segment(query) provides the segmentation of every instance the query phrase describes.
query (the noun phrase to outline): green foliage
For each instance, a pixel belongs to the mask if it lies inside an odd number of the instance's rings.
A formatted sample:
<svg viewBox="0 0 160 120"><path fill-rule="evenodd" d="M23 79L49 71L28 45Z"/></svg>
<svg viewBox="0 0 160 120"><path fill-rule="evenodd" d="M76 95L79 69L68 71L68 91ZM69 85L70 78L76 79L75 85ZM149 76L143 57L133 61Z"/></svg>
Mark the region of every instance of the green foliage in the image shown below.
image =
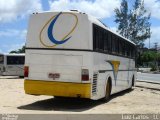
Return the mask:
<svg viewBox="0 0 160 120"><path fill-rule="evenodd" d="M140 56L142 61L145 62L150 62L155 60L156 56L156 52L150 51L146 52L145 52Z"/></svg>
<svg viewBox="0 0 160 120"><path fill-rule="evenodd" d="M155 51L147 51L145 52L140 55L139 56L138 61L137 61L139 66L143 66L146 67L144 66L151 67L151 71L156 71L157 69L157 65L159 61L160 64L160 53L159 53Z"/></svg>
<svg viewBox="0 0 160 120"><path fill-rule="evenodd" d="M155 64L151 64L150 67L151 67L151 71L156 71L157 69L156 65Z"/></svg>
<svg viewBox="0 0 160 120"><path fill-rule="evenodd" d="M21 49L10 51L10 53L25 53L25 47L24 45Z"/></svg>
<svg viewBox="0 0 160 120"><path fill-rule="evenodd" d="M127 0L122 0L120 8L116 8L115 11L116 16L115 22L118 23L118 32L123 36L133 41L136 45L141 46L145 45L144 44L144 42L148 37L149 39L151 34L150 30L150 27L151 25L149 21L150 19L150 15L151 15L144 7L144 1L142 0L135 0L135 2L132 9L129 10Z"/></svg>
<svg viewBox="0 0 160 120"><path fill-rule="evenodd" d="M157 53L157 61L160 61L160 53Z"/></svg>
<svg viewBox="0 0 160 120"><path fill-rule="evenodd" d="M128 31L127 33L128 30L129 20L128 16L129 18L128 13L128 4L126 0L122 0L121 4L120 9L116 8L115 10L116 16L115 22L118 23L119 23L118 30L119 33L123 36L127 38L128 38Z"/></svg>

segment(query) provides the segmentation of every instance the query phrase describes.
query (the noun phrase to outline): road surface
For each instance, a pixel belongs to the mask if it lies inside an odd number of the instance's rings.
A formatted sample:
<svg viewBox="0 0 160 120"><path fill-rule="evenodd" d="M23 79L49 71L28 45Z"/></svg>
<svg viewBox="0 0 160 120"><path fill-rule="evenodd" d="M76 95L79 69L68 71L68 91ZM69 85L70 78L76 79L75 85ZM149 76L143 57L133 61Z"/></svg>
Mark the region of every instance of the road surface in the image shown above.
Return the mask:
<svg viewBox="0 0 160 120"><path fill-rule="evenodd" d="M138 72L137 73L137 79L139 80L153 82L160 83L160 74L144 73Z"/></svg>
<svg viewBox="0 0 160 120"><path fill-rule="evenodd" d="M13 77L5 77L1 76L0 79L0 114L5 113L3 114L10 113L35 114L85 114L93 114L91 113L100 114L126 114L137 113L141 114L154 113L160 113L160 84L154 84L142 82L136 82L136 88L135 86L133 90L127 90L111 96L111 100L107 102L89 100L87 99L71 99L67 98L63 99L56 99L52 97L54 96L42 96L44 95L38 96L28 95L24 93L24 79L21 79Z"/></svg>

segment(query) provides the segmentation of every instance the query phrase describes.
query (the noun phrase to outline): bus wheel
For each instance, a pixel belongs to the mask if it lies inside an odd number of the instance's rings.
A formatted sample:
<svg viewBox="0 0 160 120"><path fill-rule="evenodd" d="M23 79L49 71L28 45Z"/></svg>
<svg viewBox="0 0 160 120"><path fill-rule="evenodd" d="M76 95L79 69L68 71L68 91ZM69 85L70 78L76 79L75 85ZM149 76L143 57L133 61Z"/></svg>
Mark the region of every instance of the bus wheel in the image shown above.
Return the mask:
<svg viewBox="0 0 160 120"><path fill-rule="evenodd" d="M64 97L59 96L54 96L53 95L54 99L60 99Z"/></svg>
<svg viewBox="0 0 160 120"><path fill-rule="evenodd" d="M102 100L106 102L107 101L110 99L111 89L111 79L109 78L107 83L105 96Z"/></svg>
<svg viewBox="0 0 160 120"><path fill-rule="evenodd" d="M132 78L132 83L130 89L132 89L134 87L135 83L134 76Z"/></svg>

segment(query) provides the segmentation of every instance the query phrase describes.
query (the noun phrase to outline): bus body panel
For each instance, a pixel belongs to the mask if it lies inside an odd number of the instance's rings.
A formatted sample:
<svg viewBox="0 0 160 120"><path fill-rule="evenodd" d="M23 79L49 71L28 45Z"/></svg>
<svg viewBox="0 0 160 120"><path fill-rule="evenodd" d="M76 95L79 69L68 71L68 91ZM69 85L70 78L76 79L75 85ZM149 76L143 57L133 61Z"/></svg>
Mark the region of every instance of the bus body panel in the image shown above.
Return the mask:
<svg viewBox="0 0 160 120"><path fill-rule="evenodd" d="M40 81L30 80L25 80L24 85L25 92L26 94L39 95L49 95L54 96L71 97L87 98L91 98L91 84L89 83L79 83L63 82L49 81L45 82L47 81L38 80Z"/></svg>
<svg viewBox="0 0 160 120"><path fill-rule="evenodd" d="M0 75L4 74L3 73L3 66L4 65L0 64Z"/></svg>
<svg viewBox="0 0 160 120"><path fill-rule="evenodd" d="M55 52L52 54L46 54L38 53L40 54L31 53L30 55L32 59L32 61L28 65L33 67L30 67L29 72L30 72L29 77L31 79L44 80L55 81L72 82L81 82L81 76L82 58L83 60L82 56L78 55L66 54L56 54ZM56 73L60 74L60 78L56 79L53 80L53 78L49 78L49 74L53 74ZM49 67L52 66L54 67ZM44 69L41 69L42 68Z"/></svg>
<svg viewBox="0 0 160 120"><path fill-rule="evenodd" d="M90 59L91 55L86 53L74 51L67 51L49 50L27 50L26 53L27 56L30 56L26 58L25 66L29 66L29 75L28 79L37 80L50 81L69 82L76 82L80 83L82 82L81 77L81 70L84 69L89 69L91 65ZM50 78L49 75L51 73L56 73L60 74L60 77L57 79ZM84 62L84 58L85 60L87 62ZM32 61L29 60L32 59Z"/></svg>
<svg viewBox="0 0 160 120"><path fill-rule="evenodd" d="M92 91L91 85L93 73L92 73L91 69L93 69L91 60L93 56L89 53L88 52L74 51L66 51L60 50L62 51L56 50L26 50L26 59L25 66L29 66L29 75L26 79L25 77L25 82L24 86L26 94L45 95L61 96L66 97L74 97L91 98L91 89ZM89 81L82 81L81 74L82 69L88 69L89 71ZM49 78L48 74L50 73L59 73L60 75L61 76L57 79Z"/></svg>
<svg viewBox="0 0 160 120"><path fill-rule="evenodd" d="M96 100L104 97L105 96L106 84L109 76L110 77L112 78L112 89L111 94L113 94L124 90L131 87L131 83L133 75L136 75L135 66L135 61L132 59L125 58L123 57L110 55L106 55L102 53L96 53L96 51L93 55L93 59L94 63L93 62L94 70L95 72L96 70L98 75L97 80L97 85L96 91L97 91L92 98ZM115 79L114 70L111 64L108 62L106 61L110 61L112 60L116 60L120 61L120 63L117 74L117 76Z"/></svg>
<svg viewBox="0 0 160 120"><path fill-rule="evenodd" d="M24 70L23 69L24 65L7 65L3 67L5 68L5 70L2 74L6 76L8 75L9 76L24 76Z"/></svg>
<svg viewBox="0 0 160 120"><path fill-rule="evenodd" d="M44 13L34 14L30 16L29 26L28 28L29 30L27 34L27 38L26 47L35 48L60 48L65 49L63 48L72 49L90 49L89 46L89 25L88 18L86 14L80 14L67 12L63 12L57 19L53 27L52 34L54 38L58 41L62 41L64 37L64 39L70 38L69 39L69 40L63 44L54 44L53 41L50 40L48 36L49 32L48 28L49 28L50 23L58 13L59 12L47 12L49 13Z"/></svg>
<svg viewBox="0 0 160 120"><path fill-rule="evenodd" d="M81 14L66 12L61 13L59 12L50 12L46 13L42 13L31 15L27 36L26 48L30 49L26 49L26 59L25 66L29 66L29 75L26 79L27 81L32 80L39 82L37 81L46 81L47 83L50 81L55 82L59 82L63 83L64 82L67 84L73 83L77 83L76 85L80 83L84 83L86 84L90 83L91 77L88 81L84 82L82 80L82 69L87 69L87 71L90 67L91 62L90 58L90 54L78 51L72 51L72 49L87 50L92 48L90 48L89 33L89 25L88 18L86 14ZM30 88L28 85L31 83L25 84L25 90L27 94L28 92L26 91L30 91L30 94L34 94L36 93L31 93ZM50 25L53 25L52 28L52 36L51 34L52 40L49 36L49 29ZM57 78L53 78L49 76L52 74L57 74L60 76ZM69 39L63 44L59 44L55 42L57 42L65 40L65 39ZM51 95L55 95L55 91L53 90ZM63 91L59 91L59 96L60 96ZM64 49L71 49L66 51ZM33 51L32 48L36 48ZM89 88L89 94L91 90ZM54 25L52 23L55 22ZM62 87L61 90L63 89Z"/></svg>
<svg viewBox="0 0 160 120"><path fill-rule="evenodd" d="M126 88L130 88L131 84L131 80L133 76L135 73L134 67L134 63L133 59L130 59L130 66L130 74L128 74L128 69L127 64L129 64L129 63L127 58L117 57L110 55L105 55L101 53L87 52L68 51L48 50L27 50L26 55L31 57L26 58L26 62L25 65L30 67L29 68L29 77L25 80L43 81L48 83L47 81L53 82L57 82L64 83L62 82L68 83L66 86L71 83L83 83L81 80L81 69L86 67L89 71L90 80L89 83L91 84L90 93L90 99L92 99L96 100L104 97L105 95L105 91L107 79L109 77L113 78L112 79L112 89L111 94L113 94L126 89ZM63 53L63 57L67 55L78 56L84 56L78 60L78 58L75 62L69 61L72 59L63 59L70 62L72 63L68 63L65 65L61 62L65 62L59 59L52 61L53 59L51 58L56 57L53 55L60 55L60 57ZM114 72L112 66L107 62L106 61L112 60L114 59L119 60L120 62L119 70L117 76L117 80L114 79ZM48 73L53 71L53 72L60 73L60 75L65 76L64 78L55 79L55 80L48 78ZM94 73L98 74L97 76L96 95L93 91L93 81ZM29 90L33 95L33 93L37 94L44 93L42 89L42 91ZM49 95L58 95L58 93L55 94L54 92L47 92L44 94ZM72 95L70 96L68 95L68 97L77 97L78 92L77 94ZM72 68L73 66L79 68L78 71L77 70ZM67 73L71 75L67 79ZM35 87L31 87L34 89L40 89ZM103 70L106 72L99 72ZM69 93L65 93L63 92L65 94L70 94ZM32 61L29 60L32 58ZM57 63L52 63L52 62L56 62ZM62 64L60 66L59 63L60 63ZM46 55L50 55L50 57L48 56ZM49 64L45 66L45 64ZM26 94L27 92L28 90L26 90ZM85 95L81 95L81 97L83 96ZM36 83L39 84L39 82ZM59 95L62 96L62 94ZM79 62L82 61L84 62ZM67 69L70 68L72 69ZM63 93L62 92L58 92Z"/></svg>

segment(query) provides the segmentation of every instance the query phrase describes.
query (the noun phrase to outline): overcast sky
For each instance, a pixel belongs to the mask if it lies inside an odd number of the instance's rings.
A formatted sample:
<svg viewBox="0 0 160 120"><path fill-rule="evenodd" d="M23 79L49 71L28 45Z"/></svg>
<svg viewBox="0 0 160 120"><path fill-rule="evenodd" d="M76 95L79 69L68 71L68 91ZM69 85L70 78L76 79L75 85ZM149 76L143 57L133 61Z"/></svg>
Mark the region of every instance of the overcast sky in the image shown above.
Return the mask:
<svg viewBox="0 0 160 120"><path fill-rule="evenodd" d="M9 4L7 0L0 0L0 42L1 40L0 47L0 53L7 53L11 51L11 50L15 50L21 48L25 43L26 39L27 27L28 23L29 15L30 14L34 12L53 11L57 10L61 11L75 9L86 13L92 15L96 17L102 21L113 30L116 30L116 26L117 26L114 21L114 15L115 17L114 10L115 8L120 6L120 4L121 0L9 0ZM150 40L151 42L151 46L153 46L153 43L158 42L160 46L160 0L144 0L145 4L145 6L151 13L151 19L150 21L152 25L151 26L152 35ZM149 40L146 40L145 43L148 48Z"/></svg>

